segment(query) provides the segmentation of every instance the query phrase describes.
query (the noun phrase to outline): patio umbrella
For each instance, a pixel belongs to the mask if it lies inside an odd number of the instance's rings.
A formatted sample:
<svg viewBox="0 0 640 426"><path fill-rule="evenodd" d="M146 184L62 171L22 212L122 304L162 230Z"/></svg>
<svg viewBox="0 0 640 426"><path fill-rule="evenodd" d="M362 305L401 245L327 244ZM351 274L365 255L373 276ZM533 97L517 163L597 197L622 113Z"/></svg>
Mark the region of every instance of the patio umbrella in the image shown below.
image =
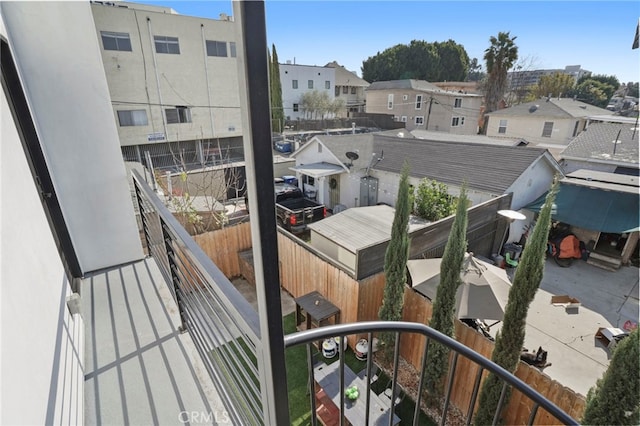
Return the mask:
<svg viewBox="0 0 640 426"><path fill-rule="evenodd" d="M460 276L462 282L456 294L456 316L460 319L464 318L502 320L511 284L505 270L478 259L468 252L464 258ZM440 266L442 258L430 259L408 260L407 265L408 271L411 278L413 288L430 299L434 301L440 279Z"/></svg>

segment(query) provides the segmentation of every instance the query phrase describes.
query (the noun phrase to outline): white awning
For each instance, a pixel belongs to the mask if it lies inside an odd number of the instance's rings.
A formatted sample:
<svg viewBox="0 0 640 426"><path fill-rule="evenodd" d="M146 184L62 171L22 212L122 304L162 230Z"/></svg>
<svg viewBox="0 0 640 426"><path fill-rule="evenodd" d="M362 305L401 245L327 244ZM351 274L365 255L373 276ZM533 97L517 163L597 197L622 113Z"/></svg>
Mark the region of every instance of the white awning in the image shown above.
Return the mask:
<svg viewBox="0 0 640 426"><path fill-rule="evenodd" d="M302 165L291 167L289 169L296 172L316 178L337 174L348 172L348 170L343 167L339 165L328 163L322 162L320 163L315 163Z"/></svg>

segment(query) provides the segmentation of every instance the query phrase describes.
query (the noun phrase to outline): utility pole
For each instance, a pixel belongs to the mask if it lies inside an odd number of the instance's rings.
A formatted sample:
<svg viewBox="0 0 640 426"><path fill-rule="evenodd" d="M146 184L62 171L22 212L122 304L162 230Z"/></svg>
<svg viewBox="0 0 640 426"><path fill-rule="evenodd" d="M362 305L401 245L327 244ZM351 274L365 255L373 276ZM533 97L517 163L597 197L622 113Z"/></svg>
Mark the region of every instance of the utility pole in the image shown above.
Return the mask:
<svg viewBox="0 0 640 426"><path fill-rule="evenodd" d="M430 96L430 100L429 105L427 119L426 123L425 130L428 130L429 122L431 111L432 106L434 98L432 97L434 96Z"/></svg>

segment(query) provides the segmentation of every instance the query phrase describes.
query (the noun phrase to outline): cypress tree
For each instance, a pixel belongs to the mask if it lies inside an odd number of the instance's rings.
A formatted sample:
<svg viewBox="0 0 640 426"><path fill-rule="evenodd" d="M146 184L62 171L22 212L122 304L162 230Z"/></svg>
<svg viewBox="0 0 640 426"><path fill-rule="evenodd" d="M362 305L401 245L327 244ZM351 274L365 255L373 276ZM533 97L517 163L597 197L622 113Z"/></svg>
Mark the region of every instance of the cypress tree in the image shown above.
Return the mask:
<svg viewBox="0 0 640 426"><path fill-rule="evenodd" d="M465 182L462 187L457 203L455 216L442 259L440 269L440 282L437 289L436 297L433 304L433 313L429 326L449 336L454 338L454 328L456 293L461 281L460 275L467 246L466 234L468 222L467 207L467 190ZM425 372L425 380L426 389L436 395L440 393L439 385L447 369L449 349L441 344L432 342L429 351L429 356Z"/></svg>
<svg viewBox="0 0 640 426"><path fill-rule="evenodd" d="M409 244L408 227L410 211L409 200L409 185L408 181L409 167L405 161L401 174L390 241L385 254L385 262L384 269L386 282L384 290L384 296L382 305L379 311L379 319L385 321L399 321L402 316L403 297L406 280L406 266L409 250ZM382 346L387 349L391 347L393 342L393 333L381 333L380 338Z"/></svg>
<svg viewBox="0 0 640 426"><path fill-rule="evenodd" d="M272 46L272 53L270 63L271 110L272 128L282 133L282 125L284 118L284 114L282 96L282 89L280 77L279 64L278 57L275 45L274 43Z"/></svg>
<svg viewBox="0 0 640 426"><path fill-rule="evenodd" d="M639 330L635 329L630 335L622 340L615 349L610 363L604 375L588 393L582 424L597 425L640 425L640 379L639 375L640 367L640 351Z"/></svg>
<svg viewBox="0 0 640 426"><path fill-rule="evenodd" d="M529 307L538 289L543 276L548 237L551 221L551 210L558 188L558 183L554 182L546 197L545 203L541 210L532 234L523 252L513 281L505 311L501 332L497 336L491 360L510 372L515 372L524 342L526 319ZM503 381L493 374L489 374L483 385L480 396L478 411L475 420L476 425L492 424L494 415L498 405L503 385ZM507 393L503 407L508 403L510 394Z"/></svg>

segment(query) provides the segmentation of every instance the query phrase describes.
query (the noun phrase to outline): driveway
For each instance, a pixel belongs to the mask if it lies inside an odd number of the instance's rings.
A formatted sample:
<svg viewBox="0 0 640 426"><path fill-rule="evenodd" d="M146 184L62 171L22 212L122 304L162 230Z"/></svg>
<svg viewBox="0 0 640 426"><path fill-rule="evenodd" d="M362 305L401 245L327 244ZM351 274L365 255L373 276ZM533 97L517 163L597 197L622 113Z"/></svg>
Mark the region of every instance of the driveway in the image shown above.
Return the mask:
<svg viewBox="0 0 640 426"><path fill-rule="evenodd" d="M525 346L530 351L535 351L539 346L548 351L548 361L553 364L544 369L544 373L561 384L585 396L589 390L603 374L609 365L610 355L609 351L595 340L595 334L600 326L606 328L612 327L621 328L627 319L638 323L639 314L639 271L637 267L623 267L614 273L594 266L580 260L574 261L571 266L566 268L560 267L551 259L547 259L543 279L535 298L530 306L527 320ZM570 311L561 306L555 306L550 303L552 295L568 295L579 300L581 305L577 311ZM493 335L501 328L499 324L490 328Z"/></svg>

